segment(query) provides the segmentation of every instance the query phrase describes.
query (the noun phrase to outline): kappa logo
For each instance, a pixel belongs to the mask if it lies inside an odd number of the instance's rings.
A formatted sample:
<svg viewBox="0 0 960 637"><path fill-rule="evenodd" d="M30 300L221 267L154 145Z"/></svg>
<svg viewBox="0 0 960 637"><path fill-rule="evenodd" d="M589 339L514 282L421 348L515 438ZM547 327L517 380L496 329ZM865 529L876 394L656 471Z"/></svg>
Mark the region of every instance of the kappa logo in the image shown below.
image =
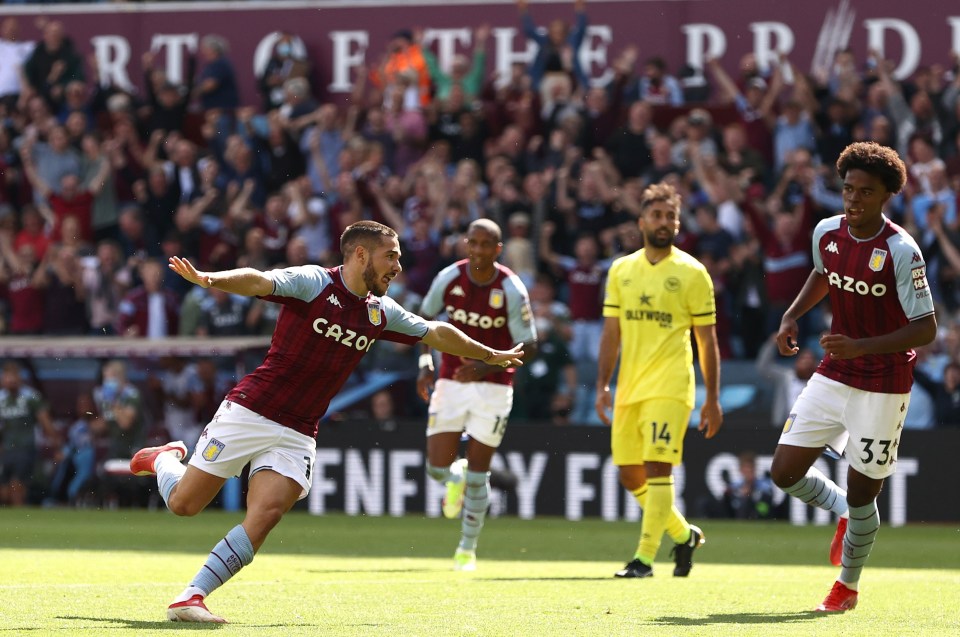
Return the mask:
<svg viewBox="0 0 960 637"><path fill-rule="evenodd" d="M837 245L835 241L832 241L826 246L825 251L830 252L835 254L839 254L839 251Z"/></svg>
<svg viewBox="0 0 960 637"><path fill-rule="evenodd" d="M341 308L343 307L339 299L333 294L331 294L331 295L327 297L327 301L333 305L337 306L337 307Z"/></svg>
<svg viewBox="0 0 960 637"><path fill-rule="evenodd" d="M455 285L451 290L450 294L453 296L465 297L466 295L463 289L460 285Z"/></svg>

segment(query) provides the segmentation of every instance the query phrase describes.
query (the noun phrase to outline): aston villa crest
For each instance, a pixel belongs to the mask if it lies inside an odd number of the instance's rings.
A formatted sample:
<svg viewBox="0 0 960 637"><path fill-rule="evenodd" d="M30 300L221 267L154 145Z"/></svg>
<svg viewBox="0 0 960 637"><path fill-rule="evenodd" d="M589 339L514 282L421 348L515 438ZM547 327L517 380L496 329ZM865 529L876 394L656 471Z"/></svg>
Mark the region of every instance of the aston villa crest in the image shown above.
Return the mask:
<svg viewBox="0 0 960 637"><path fill-rule="evenodd" d="M504 303L504 293L502 289L494 289L490 291L489 303L490 307L494 309L499 309L503 307Z"/></svg>
<svg viewBox="0 0 960 637"><path fill-rule="evenodd" d="M381 308L379 304L370 304L367 306L368 310L368 317L372 325L377 326L381 325L382 317L382 312Z"/></svg>
<svg viewBox="0 0 960 637"><path fill-rule="evenodd" d="M888 252L879 248L875 248L869 261L869 266L870 270L877 272L881 271L885 263Z"/></svg>

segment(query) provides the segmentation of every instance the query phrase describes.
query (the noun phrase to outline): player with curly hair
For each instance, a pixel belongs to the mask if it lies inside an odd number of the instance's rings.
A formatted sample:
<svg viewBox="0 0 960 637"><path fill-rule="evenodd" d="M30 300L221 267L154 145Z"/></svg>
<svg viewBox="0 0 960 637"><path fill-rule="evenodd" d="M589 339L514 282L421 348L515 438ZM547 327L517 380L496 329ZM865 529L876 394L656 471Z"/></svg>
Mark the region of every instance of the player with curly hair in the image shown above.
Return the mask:
<svg viewBox="0 0 960 637"><path fill-rule="evenodd" d="M824 219L816 227L813 238L814 268L803 288L784 315L776 339L781 355L797 355L797 320L828 295L833 319L829 334L819 339L825 355L791 410L776 449L771 470L773 480L785 492L809 504L841 515L830 553L831 563L842 568L838 579L817 611L835 612L850 610L857 605L859 580L880 526L876 500L885 478L894 473L900 437L909 403L917 348L929 343L936 337L937 327L924 259L913 238L883 214L883 207L905 185L906 169L896 152L871 141L849 145L838 158L837 171L843 182L843 214ZM849 464L846 492L812 465L827 448L843 454Z"/></svg>

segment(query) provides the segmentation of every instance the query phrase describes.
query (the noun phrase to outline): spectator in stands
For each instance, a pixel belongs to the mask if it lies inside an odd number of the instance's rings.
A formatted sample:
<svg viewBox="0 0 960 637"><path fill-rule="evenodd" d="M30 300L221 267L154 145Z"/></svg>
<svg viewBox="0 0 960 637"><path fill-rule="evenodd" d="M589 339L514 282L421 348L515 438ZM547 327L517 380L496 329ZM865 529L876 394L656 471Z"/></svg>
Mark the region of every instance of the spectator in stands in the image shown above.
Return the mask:
<svg viewBox="0 0 960 637"><path fill-rule="evenodd" d="M83 284L83 271L75 250L71 247L54 245L48 252L33 283L44 291L43 334L57 336L86 334L89 330L88 326L85 299L86 290Z"/></svg>
<svg viewBox="0 0 960 637"><path fill-rule="evenodd" d="M27 503L37 457L36 438L38 431L42 431L46 436L55 441L57 436L46 401L37 390L24 384L21 365L14 361L8 361L3 365L0 377L0 505L21 506Z"/></svg>
<svg viewBox="0 0 960 637"><path fill-rule="evenodd" d="M95 256L84 260L82 279L86 309L85 315L88 317L91 334L108 336L115 334L115 326L120 303L132 284L131 272L124 264L120 247L116 241L104 240L98 243Z"/></svg>
<svg viewBox="0 0 960 637"><path fill-rule="evenodd" d="M33 51L35 43L31 41L18 41L19 31L19 22L16 16L7 16L0 24L0 108L5 108L8 114L15 109L22 90L21 77L21 67L30 56Z"/></svg>
<svg viewBox="0 0 960 637"><path fill-rule="evenodd" d="M55 110L64 98L64 89L68 83L75 80L84 81L82 58L75 50L72 40L64 32L63 23L56 20L46 21L42 28L42 39L35 47L23 65L24 78L34 93L38 94L46 100L51 109Z"/></svg>
<svg viewBox="0 0 960 637"><path fill-rule="evenodd" d="M211 287L210 295L202 304L199 324L195 335L216 337L223 336L240 336L246 334L246 317L250 304L249 298L233 295Z"/></svg>
<svg viewBox="0 0 960 637"><path fill-rule="evenodd" d="M555 316L550 303L534 302L531 289L531 300L538 337L538 347L533 358L526 361L523 367L517 370L515 381L515 402L511 418L538 423L552 422L558 411L565 411L568 416L573 412L578 384L576 360L571 356L565 337L555 328L556 322L563 322L567 318Z"/></svg>
<svg viewBox="0 0 960 637"><path fill-rule="evenodd" d="M199 98L201 107L205 112L215 110L229 116L240 104L235 72L231 63L227 56L229 49L228 41L220 35L209 34L202 38L200 44L200 51L205 62L198 77L198 83L194 89L195 95ZM224 122L232 121L229 117Z"/></svg>
<svg viewBox="0 0 960 637"><path fill-rule="evenodd" d="M18 251L23 245L31 245L37 259L42 260L51 242L44 225L44 219L38 210L31 204L25 204L20 212L21 226L15 237L13 245L14 251Z"/></svg>
<svg viewBox="0 0 960 637"><path fill-rule="evenodd" d="M722 144L719 154L719 165L728 174L737 178L743 189L755 182L764 180L767 172L768 168L763 158L759 153L748 146L745 128L741 122L733 122L723 127L722 134Z"/></svg>
<svg viewBox="0 0 960 637"><path fill-rule="evenodd" d="M97 443L107 435L107 425L97 412L97 408L90 393L82 392L77 394L76 406L73 413L73 421L69 426L66 433L66 443L55 455L56 469L50 485L49 496L44 502L44 506L65 501L72 506L82 505L84 497L95 488L97 467Z"/></svg>
<svg viewBox="0 0 960 637"><path fill-rule="evenodd" d="M913 197L908 208L908 214L905 226L909 229L916 230L915 235L922 238L921 245L929 244L934 238L928 219L931 209L938 208L940 223L949 231L956 232L960 227L960 217L958 217L957 204L958 193L950 186L944 165L941 161L940 164L932 168L927 175L927 188Z"/></svg>
<svg viewBox="0 0 960 637"><path fill-rule="evenodd" d="M301 78L306 79L310 77L311 67L303 41L298 37L288 32L280 31L274 45L272 53L261 75L258 79L258 88L263 100L263 110L266 114L280 107L284 102L284 83L293 78Z"/></svg>
<svg viewBox="0 0 960 637"><path fill-rule="evenodd" d="M585 36L588 21L585 9L586 0L574 0L575 24L572 28L565 21L558 19L552 20L548 26L546 34L541 34L529 13L527 0L517 0L517 6L520 14L522 27L526 38L536 43L537 47L535 55L528 69L534 91L540 90L549 91L551 77L560 74L569 76L576 81L579 87L585 89L588 85L588 79L579 61L578 52Z"/></svg>
<svg viewBox="0 0 960 637"><path fill-rule="evenodd" d="M373 84L383 91L385 105L395 103L398 99L404 111L429 106L431 99L431 83L430 72L417 36L409 29L400 29L393 34L388 42L386 55L382 64L372 75Z"/></svg>
<svg viewBox="0 0 960 637"><path fill-rule="evenodd" d="M652 110L649 104L643 101L638 101L631 104L628 110L626 124L607 139L606 148L615 166L624 180L642 175L651 164L650 147L656 134L656 129L652 124Z"/></svg>
<svg viewBox="0 0 960 637"><path fill-rule="evenodd" d="M289 130L285 128L278 113L273 112L268 115L266 137L254 131L250 141L260 161L267 161L263 173L264 187L267 193L274 193L283 188L286 184L304 174L306 160L296 140Z"/></svg>
<svg viewBox="0 0 960 637"><path fill-rule="evenodd" d="M133 289L125 295L118 308L116 329L118 334L126 337L161 338L177 334L179 310L179 301L172 291L162 286L166 266L158 260L148 258L138 267L142 285Z"/></svg>
<svg viewBox="0 0 960 637"><path fill-rule="evenodd" d="M310 179L303 175L283 187L290 203L287 213L294 228L294 237L302 239L307 244L310 261L324 265L332 262L331 249L333 243L330 227L329 209L326 199L312 192Z"/></svg>
<svg viewBox="0 0 960 637"><path fill-rule="evenodd" d="M93 397L98 411L105 422L107 430L106 440L103 446L103 454L106 459L129 459L143 443L146 437L145 422L141 392L128 378L126 364L119 360L111 360L105 363L101 371L102 379L101 384L93 388ZM138 501L139 490L129 475L118 475L101 472L103 487L102 491L108 508L114 508L120 504L130 504Z"/></svg>
<svg viewBox="0 0 960 637"><path fill-rule="evenodd" d="M777 517L777 511L774 506L774 486L768 475L762 476L757 476L756 461L756 454L750 451L745 451L740 453L738 457L739 475L731 478L725 475L726 486L722 499L724 517L736 519L771 519Z"/></svg>
<svg viewBox="0 0 960 637"><path fill-rule="evenodd" d="M435 97L440 100L448 99L454 86L458 86L462 91L466 102L471 102L479 96L484 82L484 76L486 68L486 48L490 33L490 25L482 24L473 31L473 49L472 60L458 53L450 63L449 73L444 70L434 54L428 49L422 49L423 55L428 68L432 83L435 88Z"/></svg>
<svg viewBox="0 0 960 637"><path fill-rule="evenodd" d="M634 92L629 90L627 95L652 105L668 105L676 107L684 105L684 94L680 82L667 72L667 66L662 57L654 56L647 59L644 63L644 74L637 82Z"/></svg>
<svg viewBox="0 0 960 637"><path fill-rule="evenodd" d="M33 168L37 181L46 185L56 193L60 192L63 177L70 175L79 175L81 171L80 154L70 146L65 129L60 126L53 126L47 135L47 142L38 141L38 129L29 129L21 138L20 157L25 169L28 165ZM35 201L39 206L45 202L46 196L35 187Z"/></svg>
<svg viewBox="0 0 960 637"><path fill-rule="evenodd" d="M892 79L890 61L881 59L876 51L871 51L870 55L875 62L879 80L887 96L886 113L896 129L896 149L903 158L908 156L910 140L919 134L932 141L936 148L943 142L944 132L930 95L925 90L917 90L907 99L900 85Z"/></svg>
<svg viewBox="0 0 960 637"><path fill-rule="evenodd" d="M572 335L569 345L570 353L577 365L577 386L588 390L595 385L598 355L603 327L602 309L603 285L612 260L601 260L596 238L590 234L581 235L575 240L573 257L558 255L552 251L550 240L556 228L549 222L544 224L540 242L540 257L553 267L555 272L561 273L567 293L566 299L571 311ZM574 422L582 423L593 419L594 397L588 393L578 396L573 416Z"/></svg>
<svg viewBox="0 0 960 637"><path fill-rule="evenodd" d="M7 333L19 335L33 335L42 333L44 312L43 308L44 292L37 284L40 274L41 261L37 259L33 245L25 243L15 250L6 242L0 242L0 254L6 266L0 273L6 280L7 298L10 314L7 323Z"/></svg>
<svg viewBox="0 0 960 637"><path fill-rule="evenodd" d="M760 153L768 163L773 160L772 132L776 125L775 103L783 84L781 65L776 66L769 85L764 79L758 76L750 77L743 91L737 86L720 64L716 58L707 59L707 65L723 92L723 102L734 104L747 132L747 138L750 146Z"/></svg>
<svg viewBox="0 0 960 637"><path fill-rule="evenodd" d="M742 241L732 246L730 253L731 266L727 276L731 300L731 314L735 318L734 335L740 357L751 360L755 359L764 341L767 326L765 277L763 267L763 255L760 243L751 232Z"/></svg>
<svg viewBox="0 0 960 637"><path fill-rule="evenodd" d="M141 62L144 74L144 84L147 100L147 113L145 117L145 130L149 135L156 131L168 131L183 130L194 85L196 66L196 55L187 54L187 62L183 84L174 84L162 70L153 67L157 56L153 50L144 53L141 58Z"/></svg>
<svg viewBox="0 0 960 637"><path fill-rule="evenodd" d="M151 380L150 387L157 395L157 403L160 405L165 433L160 437L182 440L191 449L199 437L202 426L196 418L196 412L193 402L193 393L200 385L196 364L181 356L165 356L160 360L161 368L159 375Z"/></svg>
<svg viewBox="0 0 960 637"><path fill-rule="evenodd" d="M682 128L683 136L672 145L672 163L685 169L689 168L690 158L690 147L694 146L701 157L717 157L719 153L717 145L712 133L713 122L712 117L706 109L696 108L689 113L686 119L686 125Z"/></svg>
<svg viewBox="0 0 960 637"><path fill-rule="evenodd" d="M792 365L780 364L774 333L766 340L755 361L755 366L759 376L772 384L773 398L771 416L771 425L781 429L787 420L789 413L797 398L816 369L819 362L811 348L804 347L795 358Z"/></svg>
<svg viewBox="0 0 960 637"><path fill-rule="evenodd" d="M64 240L62 229L64 221L68 216L77 219L77 234L66 239L80 239L85 242L92 244L94 240L93 227L93 208L95 198L101 193L109 178L111 170L110 162L104 161L100 162L89 183L81 182L80 173L66 173L59 180L59 190L54 191L49 183L45 181L29 153L22 154L24 171L35 192L44 201L40 205L42 211L48 204L50 212L48 216L53 226L51 237L54 242Z"/></svg>

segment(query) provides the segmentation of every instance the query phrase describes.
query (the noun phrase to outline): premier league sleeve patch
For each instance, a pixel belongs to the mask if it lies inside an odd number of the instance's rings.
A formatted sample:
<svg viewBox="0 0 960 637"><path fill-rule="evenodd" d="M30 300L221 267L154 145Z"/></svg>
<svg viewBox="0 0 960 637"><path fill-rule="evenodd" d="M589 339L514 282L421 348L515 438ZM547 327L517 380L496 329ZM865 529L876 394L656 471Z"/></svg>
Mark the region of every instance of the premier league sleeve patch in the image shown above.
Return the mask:
<svg viewBox="0 0 960 637"><path fill-rule="evenodd" d="M915 291L923 290L928 287L927 279L925 275L926 270L925 265L911 269L911 277Z"/></svg>
<svg viewBox="0 0 960 637"><path fill-rule="evenodd" d="M200 457L209 462L215 461L225 447L225 444L214 438L209 441L202 452Z"/></svg>

